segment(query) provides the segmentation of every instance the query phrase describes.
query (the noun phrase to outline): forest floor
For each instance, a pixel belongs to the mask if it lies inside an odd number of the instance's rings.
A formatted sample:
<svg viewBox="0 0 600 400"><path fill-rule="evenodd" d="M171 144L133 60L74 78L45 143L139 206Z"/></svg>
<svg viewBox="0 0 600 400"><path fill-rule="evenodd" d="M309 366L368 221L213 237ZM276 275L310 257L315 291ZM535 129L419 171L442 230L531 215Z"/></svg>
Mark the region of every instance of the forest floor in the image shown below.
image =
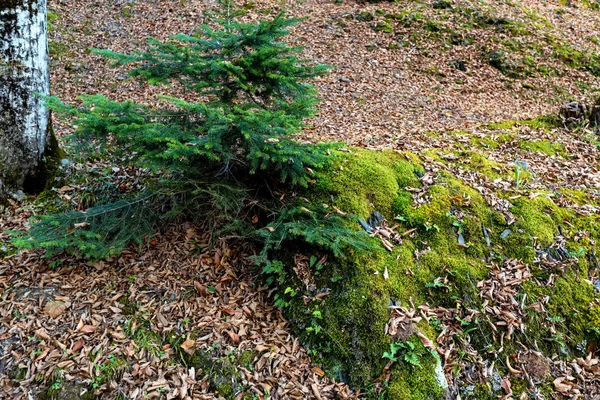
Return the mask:
<svg viewBox="0 0 600 400"><path fill-rule="evenodd" d="M575 100L593 103L600 93L600 9L594 1L571 1L569 7L555 1L399 1L373 4L353 1L257 1L245 3L249 20L271 15L284 7L294 15L308 18L292 32L307 59L336 66L331 73L315 82L322 100L317 118L301 140L343 142L353 146L411 151L436 170L446 170L483 194L506 192L513 197L536 197L541 189L562 194L557 203L584 216L600 212L600 165L596 134L583 126L571 130L550 122L564 103ZM362 394L326 377L295 338L264 287L259 286L247 266L253 248L218 240L216 248L208 248L209 235L199 226L184 225L155 236L140 252L132 250L115 259L93 264L71 258L45 259L39 251L23 252L0 260L0 389L6 398L42 398L41 388L61 389L75 382L73 398L79 398L82 390L109 398L242 398L245 392L254 398L353 398ZM81 93L101 93L113 99L153 104L164 88L143 86L87 49L106 48L127 53L143 47L147 36L163 39L178 32L189 33L204 20L203 12L212 2L199 0L165 1L140 0L130 1L52 0L49 5L52 94L73 105ZM555 360L555 390L566 396L597 396L600 373L595 365L598 361L591 350L589 359L578 361L581 373L576 378L567 373L566 361ZM8 243L7 229L23 229L29 217L44 211L32 199L16 203L0 217L0 239ZM72 167L78 171L101 171L107 182L127 190L138 181L137 171L100 162ZM85 209L85 181L56 188L60 199ZM189 349L202 349L215 373L198 374L187 366ZM54 121L59 138L73 130L66 122ZM584 278L596 285L597 269ZM190 96L173 87L169 94ZM522 180L523 187L514 191L515 180ZM191 340L188 334L192 329L201 335ZM513 393L502 382L507 398Z"/></svg>

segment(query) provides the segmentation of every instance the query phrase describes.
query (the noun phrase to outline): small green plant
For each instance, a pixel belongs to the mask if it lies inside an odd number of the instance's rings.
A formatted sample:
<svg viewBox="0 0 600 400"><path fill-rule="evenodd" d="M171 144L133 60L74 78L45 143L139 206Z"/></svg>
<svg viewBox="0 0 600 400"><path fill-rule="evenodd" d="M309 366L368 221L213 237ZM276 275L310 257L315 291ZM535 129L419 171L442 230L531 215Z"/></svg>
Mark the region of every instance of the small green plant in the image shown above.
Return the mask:
<svg viewBox="0 0 600 400"><path fill-rule="evenodd" d="M384 352L382 358L386 358L393 362L403 361L413 366L421 367L420 358L423 355L416 351L416 346L412 342L408 341L409 342L395 342L390 344L390 352Z"/></svg>
<svg viewBox="0 0 600 400"><path fill-rule="evenodd" d="M437 224L433 224L429 222L425 222L427 223L424 223L425 230L428 232L432 230L435 230L436 232L440 232L440 229L438 225Z"/></svg>
<svg viewBox="0 0 600 400"><path fill-rule="evenodd" d="M322 326L318 324L315 320L311 320L311 325L305 328L306 332L308 333L312 333L316 335L320 334L321 330L322 330Z"/></svg>
<svg viewBox="0 0 600 400"><path fill-rule="evenodd" d="M519 165L515 165L514 170L514 179L516 188L519 189L522 187L523 181L522 173L522 169Z"/></svg>
<svg viewBox="0 0 600 400"><path fill-rule="evenodd" d="M458 230L458 234L462 234L464 230L463 225L464 225L462 221L456 220L452 222L452 226L456 227Z"/></svg>
<svg viewBox="0 0 600 400"><path fill-rule="evenodd" d="M272 284L276 282L280 284L285 281L286 274L285 269L284 271L285 266L282 262L277 260L273 260L265 264L263 268L262 273L268 276L267 281L268 284Z"/></svg>
<svg viewBox="0 0 600 400"><path fill-rule="evenodd" d="M62 380L60 379L58 379L54 381L50 388L53 391L57 391L61 389L62 385Z"/></svg>
<svg viewBox="0 0 600 400"><path fill-rule="evenodd" d="M310 268L315 270L315 275L318 275L321 270L322 270L324 266L322 262L314 255L310 257L310 259L309 264Z"/></svg>
<svg viewBox="0 0 600 400"><path fill-rule="evenodd" d="M401 215L396 215L394 219L401 222L407 222L407 221L406 217L405 217Z"/></svg>
<svg viewBox="0 0 600 400"><path fill-rule="evenodd" d="M274 297L274 305L279 308L282 309L286 308L290 306L290 301L286 299L285 295L290 297L288 298L292 298L296 296L297 292L292 288L288 286L284 291L283 295L279 293L276 293Z"/></svg>
<svg viewBox="0 0 600 400"><path fill-rule="evenodd" d="M428 288L442 289L451 290L450 286L445 283L441 277L436 277L433 282L429 282L424 285Z"/></svg>
<svg viewBox="0 0 600 400"><path fill-rule="evenodd" d="M583 257L586 253L585 249L582 247L581 247L576 251L568 251L568 253L569 257L574 258L579 258Z"/></svg>
<svg viewBox="0 0 600 400"><path fill-rule="evenodd" d="M560 332L555 333L550 339L553 342L557 344L560 348L562 352L565 352L566 350L566 346L565 339L564 335Z"/></svg>
<svg viewBox="0 0 600 400"><path fill-rule="evenodd" d="M564 321L564 319L560 316L554 316L550 317L547 317L546 320L552 323L563 323Z"/></svg>
<svg viewBox="0 0 600 400"><path fill-rule="evenodd" d="M98 376L91 378L91 384L93 389L97 389L102 383L102 378Z"/></svg>

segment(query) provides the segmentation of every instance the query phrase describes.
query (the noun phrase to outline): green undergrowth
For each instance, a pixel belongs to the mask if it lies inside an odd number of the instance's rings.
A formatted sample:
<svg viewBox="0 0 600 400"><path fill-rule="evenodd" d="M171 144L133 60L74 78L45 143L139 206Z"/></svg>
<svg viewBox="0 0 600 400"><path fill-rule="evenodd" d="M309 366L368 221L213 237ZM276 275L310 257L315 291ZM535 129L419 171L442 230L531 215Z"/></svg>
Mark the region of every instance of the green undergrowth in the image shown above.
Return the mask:
<svg viewBox="0 0 600 400"><path fill-rule="evenodd" d="M532 328L523 333L515 332L516 340L537 345L547 356L580 354L581 343L592 338L600 313L584 316L584 312L595 300L594 288L586 281L590 266L585 254L593 249L593 240L573 239L578 232L589 232L592 238L598 233L593 217L583 217L556 205L553 199L558 195L550 192L513 198L511 210L516 220L510 225L505 215L491 208L480 193L446 171L438 172L435 183L425 190L425 203L416 207L413 193L422 186L419 179L424 173L423 162L415 154L351 149L340 154L332 167L317 174L316 183L303 194L314 203L355 215L365 221L373 211L381 212L399 233L409 232L392 251L347 250L343 257L333 257L320 247L291 242L282 244L281 250L273 252L272 258L278 260L263 272L268 282L276 288L276 304L281 308L314 360L324 366L329 374L356 387L366 387L381 374L388 360L382 357L394 340L384 333L390 314L389 306L427 303L432 306L482 308L477 282L487 279L493 264L501 266L507 259L519 259L529 265L536 279L519 288L519 295L526 305L549 298L545 316L529 311L526 319ZM394 363L386 394L391 399L421 399L440 398L442 391L434 382L436 361L421 353L421 367L400 360ZM504 348L494 341L485 316L469 323L471 342L484 356L491 346L508 355L519 349L515 342L505 341ZM571 266L568 270L550 270L537 262L547 254L552 254L561 235L566 238L565 252ZM469 162L484 169L505 168L473 153L467 155ZM416 327L434 342L438 331L426 324ZM543 284L552 273L559 277L548 285ZM553 334L547 317L555 324Z"/></svg>
<svg viewBox="0 0 600 400"><path fill-rule="evenodd" d="M554 143L547 141L521 141L519 145L521 149L532 152L537 152L552 156L556 155L567 156L564 150L564 146L560 143Z"/></svg>
<svg viewBox="0 0 600 400"><path fill-rule="evenodd" d="M560 120L555 116L550 115L546 116L543 116L530 119L520 120L510 120L486 124L489 129L500 130L506 130L521 126L526 126L530 127L534 129L550 131L550 130L555 129L561 126Z"/></svg>

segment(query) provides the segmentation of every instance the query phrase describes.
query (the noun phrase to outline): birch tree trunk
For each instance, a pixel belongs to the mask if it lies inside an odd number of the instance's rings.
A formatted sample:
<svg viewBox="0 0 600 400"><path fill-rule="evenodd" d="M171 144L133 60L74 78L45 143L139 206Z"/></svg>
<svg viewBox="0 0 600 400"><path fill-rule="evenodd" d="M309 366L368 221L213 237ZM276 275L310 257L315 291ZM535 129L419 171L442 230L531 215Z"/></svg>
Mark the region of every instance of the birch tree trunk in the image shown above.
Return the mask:
<svg viewBox="0 0 600 400"><path fill-rule="evenodd" d="M56 158L58 147L51 128L49 111L35 93L49 95L49 81L48 50L46 24L46 0L0 0L0 197L20 192L38 192L43 190L48 173L47 161Z"/></svg>

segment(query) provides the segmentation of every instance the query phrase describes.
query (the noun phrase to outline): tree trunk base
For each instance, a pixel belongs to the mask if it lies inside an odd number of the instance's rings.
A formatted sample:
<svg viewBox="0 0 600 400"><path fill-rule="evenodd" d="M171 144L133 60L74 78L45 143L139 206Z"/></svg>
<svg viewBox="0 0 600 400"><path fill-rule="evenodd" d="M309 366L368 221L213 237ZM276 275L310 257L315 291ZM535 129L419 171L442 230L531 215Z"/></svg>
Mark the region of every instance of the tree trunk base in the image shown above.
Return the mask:
<svg viewBox="0 0 600 400"><path fill-rule="evenodd" d="M60 164L61 160L64 156L64 152L60 148L52 127L51 118L49 118L47 139L42 159L34 171L25 178L23 185L23 191L28 194L38 194L45 190L47 186L51 184L54 177Z"/></svg>

